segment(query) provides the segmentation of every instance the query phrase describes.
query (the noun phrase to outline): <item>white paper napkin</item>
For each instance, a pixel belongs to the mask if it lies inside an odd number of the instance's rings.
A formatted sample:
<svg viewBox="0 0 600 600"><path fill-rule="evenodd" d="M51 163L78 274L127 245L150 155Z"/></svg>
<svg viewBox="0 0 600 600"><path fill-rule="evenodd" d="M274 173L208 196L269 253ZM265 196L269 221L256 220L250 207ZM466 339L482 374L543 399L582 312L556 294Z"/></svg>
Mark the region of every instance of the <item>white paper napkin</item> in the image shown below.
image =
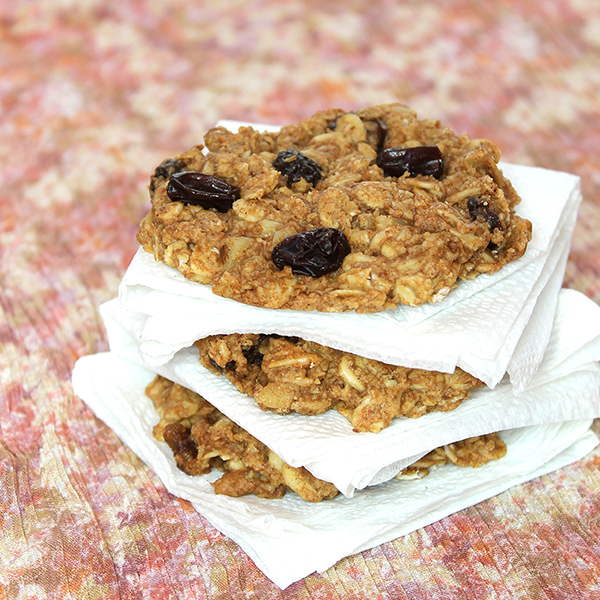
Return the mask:
<svg viewBox="0 0 600 600"><path fill-rule="evenodd" d="M598 440L589 429L590 420L544 425L504 432L502 436L508 447L507 456L478 469L459 468L449 464L434 471L425 479L409 481L394 480L358 493L351 499L342 496L316 504L307 503L291 492L280 500L266 500L250 496L239 498L215 495L209 483L211 476L190 477L178 470L167 444L155 441L150 432L158 418L143 389L155 374L109 352L81 358L73 371L73 389L90 407L159 477L170 492L189 501L216 527L239 544L272 581L282 588L315 571L323 571L344 557L408 533L497 494L515 485L559 468L583 457L594 448Z"/></svg>
<svg viewBox="0 0 600 600"><path fill-rule="evenodd" d="M136 343L136 328L142 327L147 317L124 311L115 300L101 306L101 313L107 328L111 351L196 391L242 427L264 443L289 464L296 467L304 466L318 478L332 482L344 495L351 497L355 491L391 478L402 468L435 447L469 437L518 427L580 419L591 419L600 415L600 311L600 307L580 293L561 289L551 338L546 354L527 390L515 396L511 382L506 379L493 390L478 389L456 409L448 413L432 412L417 419L399 418L378 434L353 432L350 423L335 410L318 416L279 415L260 409L252 399L240 393L225 377L213 374L199 364L197 349L183 349L167 364L155 368L143 362Z"/></svg>
<svg viewBox="0 0 600 600"><path fill-rule="evenodd" d="M440 303L368 315L266 310L214 296L209 287L193 283L140 249L120 285L119 298L100 307L112 351L79 359L73 372L73 389L160 478L171 493L191 501L217 528L237 542L281 589L314 571L325 570L341 558L403 535L530 479L566 465L590 452L599 441L588 427L600 409L600 308L580 294L560 289L580 196L578 178L564 173L504 164L503 169L523 198L518 213L534 222L534 237L524 257L493 275L462 283ZM485 381L493 390L478 390L454 412L428 414L418 419L397 419L379 434L354 433L347 421L333 410L318 417L265 413L224 378L211 374L199 364L192 342L209 334L248 332L294 335L385 362L449 372L459 366ZM177 469L170 448L152 438L152 428L159 419L143 390L156 372L197 391L293 466L306 466L315 476L333 482L344 495L313 505L290 493L281 500L216 496L209 483L217 474L191 478ZM467 437L501 430L508 447L507 457L478 469L440 468L423 480L405 481L390 479L401 469L435 447ZM219 122L232 129L246 123Z"/></svg>
<svg viewBox="0 0 600 600"><path fill-rule="evenodd" d="M414 307L403 307L374 314L336 313L264 309L245 305L213 295L210 287L186 280L179 272L159 262L140 248L127 271L118 292L123 308L148 315L138 336L140 350L147 364L156 367L169 361L179 349L190 346L196 339L218 333L276 333L299 336L326 345L392 364L448 372L459 366L494 388L507 371L519 391L527 386L545 350L555 309L556 293L562 282L569 245L581 197L578 178L570 174L531 167L503 164L503 171L523 198L517 212L533 222L533 237L525 256L492 275L482 275L471 281L463 282L441 302Z"/></svg>

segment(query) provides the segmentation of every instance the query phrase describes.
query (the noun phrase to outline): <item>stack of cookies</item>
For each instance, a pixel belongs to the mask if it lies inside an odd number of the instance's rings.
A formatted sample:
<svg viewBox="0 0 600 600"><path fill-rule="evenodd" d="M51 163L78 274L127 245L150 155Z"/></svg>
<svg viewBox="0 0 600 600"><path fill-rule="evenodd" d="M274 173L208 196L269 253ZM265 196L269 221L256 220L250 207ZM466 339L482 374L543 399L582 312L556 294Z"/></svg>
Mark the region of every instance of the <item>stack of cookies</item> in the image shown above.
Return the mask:
<svg viewBox="0 0 600 600"><path fill-rule="evenodd" d="M281 129L219 126L209 131L201 145L157 166L149 184L151 208L139 227L140 248L121 284L118 298L101 307L113 354L141 373L147 410L156 417L144 432L192 486L210 484L213 497L277 499L296 497L292 502L353 502L356 490L391 489L392 482L416 481L447 469L460 481L510 458L512 438L532 463L508 482L524 481L575 443L579 453L590 450L589 420L598 415L600 317L595 305L574 292L559 292L580 197L577 179L569 175L498 163L501 154L490 141L459 136L435 120L419 120L413 111L397 103L350 112L333 109ZM90 394L83 380L93 375L80 364L75 390L142 455L144 443L128 439L130 428L113 425L112 412ZM360 543L352 544L308 570L384 539L372 532ZM553 427L554 450L535 461L526 440L548 452L539 439ZM386 528L387 539L427 522L404 517ZM230 529L216 508L204 511L225 532L240 532L240 522ZM486 486L458 508L500 490ZM260 552L254 557L260 565L267 560ZM591 327L579 327L584 314Z"/></svg>

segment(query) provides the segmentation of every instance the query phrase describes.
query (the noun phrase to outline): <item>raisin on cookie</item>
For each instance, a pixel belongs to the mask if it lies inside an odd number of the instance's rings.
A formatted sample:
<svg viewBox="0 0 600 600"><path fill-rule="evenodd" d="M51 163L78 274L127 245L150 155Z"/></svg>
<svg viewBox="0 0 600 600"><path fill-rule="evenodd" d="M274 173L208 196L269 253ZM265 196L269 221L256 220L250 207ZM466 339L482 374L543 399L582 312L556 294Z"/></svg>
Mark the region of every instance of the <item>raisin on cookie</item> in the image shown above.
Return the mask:
<svg viewBox="0 0 600 600"><path fill-rule="evenodd" d="M389 426L393 418L402 416L416 418L433 411L452 411L470 396L471 391L484 385L480 380L457 367L453 374L395 366L341 351L295 337L259 334L228 334L207 337L196 342L200 363L206 368L229 379L239 391L253 398L260 408L281 414L293 412L308 415L317 415L331 409L337 410L350 421L355 431L377 432Z"/></svg>
<svg viewBox="0 0 600 600"><path fill-rule="evenodd" d="M146 251L195 282L212 285L213 293L255 306L302 310L376 312L402 304L413 305L440 300L462 280L494 272L523 255L531 236L531 223L514 213L520 198L498 167L500 152L490 141L457 135L436 120L419 120L414 112L401 104L388 104L348 113L338 109L322 110L301 123L285 126L278 132L262 133L244 126L236 134L218 126L207 132L204 143L160 164L150 182L151 209L140 225L137 239Z"/></svg>
<svg viewBox="0 0 600 600"><path fill-rule="evenodd" d="M198 394L161 376L157 376L146 388L146 394L152 401L161 419L152 432L155 438L168 444L173 453L178 468L189 475L205 475L215 468L225 473L212 484L216 493L236 497L252 494L262 498L275 499L283 497L287 491L293 491L306 501L317 502L335 497L339 492L332 484L317 478L304 468L291 467L262 443L229 419ZM492 434L468 439L438 448L403 470L396 477L400 479L413 479L427 476L432 469L447 463L452 463L462 467L477 467L502 457L506 452L506 447L497 434Z"/></svg>

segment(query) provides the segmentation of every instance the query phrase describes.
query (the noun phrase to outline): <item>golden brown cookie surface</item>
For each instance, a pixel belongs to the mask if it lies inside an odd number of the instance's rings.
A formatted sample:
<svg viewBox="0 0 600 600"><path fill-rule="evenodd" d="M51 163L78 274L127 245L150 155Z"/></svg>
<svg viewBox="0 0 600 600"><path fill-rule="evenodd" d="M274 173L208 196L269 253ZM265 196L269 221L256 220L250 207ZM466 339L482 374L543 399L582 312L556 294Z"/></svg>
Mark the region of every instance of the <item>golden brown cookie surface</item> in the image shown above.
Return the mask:
<svg viewBox="0 0 600 600"><path fill-rule="evenodd" d="M259 334L230 334L205 338L196 342L201 364L211 371L225 376L242 392L253 398L262 409L282 414L293 412L308 415L320 414L331 409L336 409L349 420L355 430L377 432L389 426L393 418L402 416L417 418L428 412L454 410L467 398L472 390L484 385L481 381L459 368L452 373L443 373L391 365L296 338Z"/></svg>
<svg viewBox="0 0 600 600"><path fill-rule="evenodd" d="M320 112L303 122L283 127L279 133L260 133L247 126L234 134L218 126L205 135L206 155L200 145L158 167L150 185L152 208L141 224L137 237L144 249L191 280L212 285L213 293L255 306L303 310L375 312L402 304L416 305L441 299L462 280L493 272L524 254L531 235L531 224L514 213L520 197L498 169L499 151L490 141L458 136L435 120L419 120L413 111L398 104L370 107L351 114L335 109Z"/></svg>

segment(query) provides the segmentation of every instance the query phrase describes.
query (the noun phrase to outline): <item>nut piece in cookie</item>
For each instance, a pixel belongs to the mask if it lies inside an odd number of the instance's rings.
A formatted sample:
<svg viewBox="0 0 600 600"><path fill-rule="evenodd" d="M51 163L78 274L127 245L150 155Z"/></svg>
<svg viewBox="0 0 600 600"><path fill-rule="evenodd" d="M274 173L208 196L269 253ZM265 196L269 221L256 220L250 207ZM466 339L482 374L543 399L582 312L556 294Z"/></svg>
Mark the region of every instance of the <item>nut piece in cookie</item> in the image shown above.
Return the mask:
<svg viewBox="0 0 600 600"><path fill-rule="evenodd" d="M259 307L303 310L376 312L402 304L413 305L438 301L462 280L497 271L523 255L531 238L531 223L515 214L520 198L498 167L500 153L492 142L456 134L436 120L420 120L410 108L390 103L347 113L337 108L321 111L300 123L285 126L278 132L261 133L247 126L234 133L217 126L205 134L206 153L201 145L159 165L150 183L151 210L142 221L137 238L145 250L193 281L212 286L213 293ZM295 240L302 240L302 252L289 261L282 258L282 248L299 247ZM327 231L336 252L323 252L322 231ZM314 269L305 256L318 256L319 267Z"/></svg>

